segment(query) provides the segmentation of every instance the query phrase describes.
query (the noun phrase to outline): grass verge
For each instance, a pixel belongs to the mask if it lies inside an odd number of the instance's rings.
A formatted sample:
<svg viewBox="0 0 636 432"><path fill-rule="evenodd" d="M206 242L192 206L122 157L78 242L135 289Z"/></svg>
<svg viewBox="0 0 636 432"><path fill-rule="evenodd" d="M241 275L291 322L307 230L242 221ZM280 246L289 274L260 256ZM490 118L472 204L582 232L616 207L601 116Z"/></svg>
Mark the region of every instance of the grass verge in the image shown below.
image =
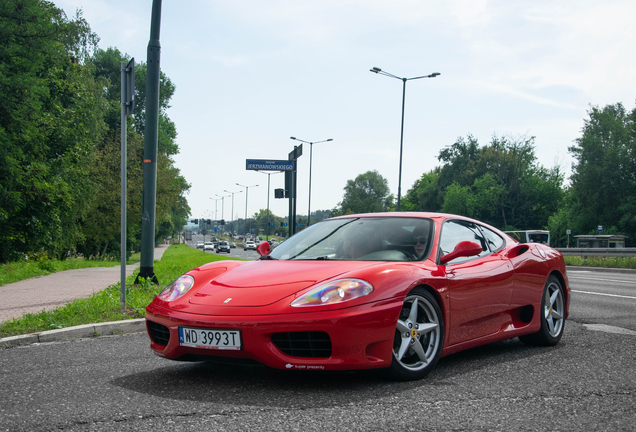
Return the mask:
<svg viewBox="0 0 636 432"><path fill-rule="evenodd" d="M119 261L111 260L99 260L79 258L70 258L62 261L56 260L28 260L4 264L0 264L0 286L36 277L43 276L58 272L67 270L97 267L105 267L120 266ZM133 264L140 261L140 254L133 254L127 262L127 264Z"/></svg>
<svg viewBox="0 0 636 432"><path fill-rule="evenodd" d="M86 324L140 318L144 317L144 309L160 291L166 285L183 273L191 269L210 262L238 258L224 257L193 249L186 245L172 245L164 252L161 261L154 261L154 271L161 285L155 285L146 281L137 286L133 285L138 271L127 278L126 299L126 311L122 313L120 302L120 283L115 284L87 298L77 300L51 311L45 311L34 314L27 314L20 318L10 320L0 323L0 337L31 333Z"/></svg>
<svg viewBox="0 0 636 432"><path fill-rule="evenodd" d="M594 267L617 268L636 269L636 257L596 257L588 256L586 260L582 257L574 256L564 256L565 263L569 266L585 266Z"/></svg>

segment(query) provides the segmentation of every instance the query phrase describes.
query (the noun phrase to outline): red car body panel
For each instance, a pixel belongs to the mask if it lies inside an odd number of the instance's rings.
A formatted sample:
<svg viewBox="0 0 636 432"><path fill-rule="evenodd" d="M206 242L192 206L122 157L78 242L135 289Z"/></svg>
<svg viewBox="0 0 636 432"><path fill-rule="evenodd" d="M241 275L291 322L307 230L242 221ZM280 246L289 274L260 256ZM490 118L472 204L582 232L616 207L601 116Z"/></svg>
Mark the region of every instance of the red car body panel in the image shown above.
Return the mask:
<svg viewBox="0 0 636 432"><path fill-rule="evenodd" d="M544 286L549 276L554 274L562 283L566 306L566 318L569 310L570 290L563 259L559 252L542 244L520 244L498 230L480 222L452 215L433 213L392 213L355 216L366 217L421 217L433 220L435 224L435 235L429 258L417 262L261 260L251 262L223 261L199 267L188 272L195 280L194 286L183 296L172 302L166 302L156 298L146 309L146 319L169 328L170 339L165 346L151 341L151 349L160 356L175 359L188 355L210 355L220 358L250 359L274 368L334 370L381 368L390 366L396 323L406 295L416 287L425 287L433 293L441 308L445 326L442 356L483 344L537 332L541 324L541 303ZM497 252L459 264L439 265L438 244L443 222L449 218L472 221L493 230L506 240L505 246ZM344 303L305 307L291 307L291 302L320 283L344 278L354 278L369 282L375 288L370 294ZM273 333L323 331L331 337L332 355L326 358L291 357L279 350L272 341ZM212 329L241 330L242 348L236 351L225 351L186 347L179 344L178 330L179 326Z"/></svg>

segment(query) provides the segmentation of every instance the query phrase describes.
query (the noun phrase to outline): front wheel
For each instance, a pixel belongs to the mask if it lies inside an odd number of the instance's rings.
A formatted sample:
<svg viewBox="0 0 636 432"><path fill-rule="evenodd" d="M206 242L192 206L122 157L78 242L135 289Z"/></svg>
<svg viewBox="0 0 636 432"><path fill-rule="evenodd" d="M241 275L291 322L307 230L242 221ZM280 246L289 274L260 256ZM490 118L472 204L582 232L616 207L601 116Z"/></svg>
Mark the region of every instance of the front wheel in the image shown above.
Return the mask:
<svg viewBox="0 0 636 432"><path fill-rule="evenodd" d="M388 371L390 377L399 380L416 380L425 377L435 366L440 356L443 347L444 333L444 324L441 310L437 301L431 293L421 288L415 288L405 299L402 310L397 322L394 338L392 363Z"/></svg>
<svg viewBox="0 0 636 432"><path fill-rule="evenodd" d="M547 281L544 290L541 307L541 329L536 333L518 337L522 342L529 345L550 346L556 345L560 340L563 334L565 319L565 305L563 289L558 279L554 276L550 276Z"/></svg>

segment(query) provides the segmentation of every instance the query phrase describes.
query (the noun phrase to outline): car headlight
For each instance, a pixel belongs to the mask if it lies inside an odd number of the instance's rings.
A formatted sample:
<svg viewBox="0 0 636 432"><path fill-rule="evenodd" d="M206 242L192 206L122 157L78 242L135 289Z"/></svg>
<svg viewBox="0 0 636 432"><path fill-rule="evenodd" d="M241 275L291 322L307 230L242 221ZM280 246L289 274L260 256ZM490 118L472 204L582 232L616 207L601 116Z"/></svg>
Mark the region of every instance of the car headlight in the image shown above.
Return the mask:
<svg viewBox="0 0 636 432"><path fill-rule="evenodd" d="M358 279L342 279L322 284L299 297L290 304L294 307L315 306L346 302L370 294L373 290L373 286L368 282Z"/></svg>
<svg viewBox="0 0 636 432"><path fill-rule="evenodd" d="M177 299L186 293L193 286L194 282L194 278L189 275L182 275L164 288L161 292L157 297L161 300L169 302Z"/></svg>

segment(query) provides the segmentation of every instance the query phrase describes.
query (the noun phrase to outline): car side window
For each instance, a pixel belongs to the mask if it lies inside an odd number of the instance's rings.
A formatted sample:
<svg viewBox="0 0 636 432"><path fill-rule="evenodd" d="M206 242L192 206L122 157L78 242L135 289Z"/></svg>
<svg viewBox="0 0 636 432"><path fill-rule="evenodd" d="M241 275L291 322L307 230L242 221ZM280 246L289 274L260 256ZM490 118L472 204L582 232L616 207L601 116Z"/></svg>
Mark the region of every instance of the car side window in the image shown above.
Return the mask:
<svg viewBox="0 0 636 432"><path fill-rule="evenodd" d="M497 234L493 231L481 225L480 227L487 241L489 248L491 252L495 252L499 250L503 247L505 242L504 239Z"/></svg>
<svg viewBox="0 0 636 432"><path fill-rule="evenodd" d="M444 222L440 238L440 257L453 251L457 244L463 241L469 241L474 242L482 246L482 251L478 256L468 257L459 257L447 263L450 264L457 264L490 254L490 251L487 245L488 243L476 224L470 222L457 220L452 220Z"/></svg>

